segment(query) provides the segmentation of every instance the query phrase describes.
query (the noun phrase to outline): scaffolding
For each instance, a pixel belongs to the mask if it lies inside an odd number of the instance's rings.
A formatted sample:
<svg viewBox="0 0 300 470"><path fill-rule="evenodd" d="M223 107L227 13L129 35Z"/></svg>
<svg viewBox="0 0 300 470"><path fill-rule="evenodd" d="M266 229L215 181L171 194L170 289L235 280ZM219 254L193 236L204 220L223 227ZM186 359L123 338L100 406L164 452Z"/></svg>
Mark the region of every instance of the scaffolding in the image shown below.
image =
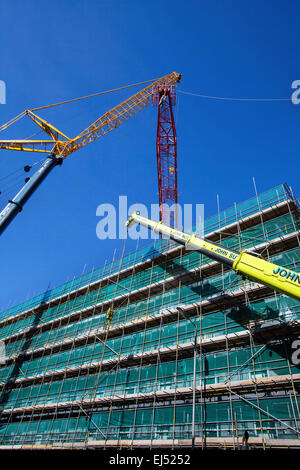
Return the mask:
<svg viewBox="0 0 300 470"><path fill-rule="evenodd" d="M187 251L173 242L163 239L125 256L125 244L121 257L105 265L0 314L0 339L5 345L6 355L0 366L0 448L28 448L183 447L216 447L237 448L246 429L250 435L249 444L254 447L275 447L300 448L300 416L299 407L300 365L294 360L295 348L300 331L300 304L295 300L281 295L262 285L244 280L225 267L197 252ZM205 237L236 250L250 248L266 258L296 271L300 269L299 210L297 201L286 185L281 185L233 207L207 219L205 225Z"/></svg>

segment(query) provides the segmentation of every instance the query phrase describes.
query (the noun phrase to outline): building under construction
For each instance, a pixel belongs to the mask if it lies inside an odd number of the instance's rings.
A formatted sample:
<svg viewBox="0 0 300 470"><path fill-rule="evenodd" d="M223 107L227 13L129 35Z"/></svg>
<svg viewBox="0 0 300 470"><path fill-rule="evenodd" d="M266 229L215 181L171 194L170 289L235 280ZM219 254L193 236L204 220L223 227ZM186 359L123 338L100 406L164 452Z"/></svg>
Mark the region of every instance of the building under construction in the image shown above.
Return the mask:
<svg viewBox="0 0 300 470"><path fill-rule="evenodd" d="M146 247L47 292L2 313L0 319L0 338L4 344L0 368L0 443L3 448L53 448L166 447L175 448L188 446L238 448L247 429L249 435L249 445L255 448L300 447L300 413L299 406L300 366L297 352L300 329L300 306L298 301L274 291L263 285L246 280L224 265L166 239L161 239ZM295 271L300 269L299 208L291 191L283 184L207 219L204 230L207 239L239 251L250 249L268 260Z"/></svg>

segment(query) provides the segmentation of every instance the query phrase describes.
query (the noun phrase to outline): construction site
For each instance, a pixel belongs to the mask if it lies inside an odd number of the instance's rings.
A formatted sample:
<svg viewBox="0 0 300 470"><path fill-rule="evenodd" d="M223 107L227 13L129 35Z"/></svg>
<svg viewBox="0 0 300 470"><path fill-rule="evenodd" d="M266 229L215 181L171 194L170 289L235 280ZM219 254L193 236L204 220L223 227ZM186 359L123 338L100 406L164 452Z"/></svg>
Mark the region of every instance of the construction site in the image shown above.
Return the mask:
<svg viewBox="0 0 300 470"><path fill-rule="evenodd" d="M173 73L157 80L98 119L74 139L69 138L32 110L27 110L0 128L5 130L19 120L28 117L48 136L43 140L0 140L0 149L38 152L48 154L42 165L0 214L0 233L7 228L46 176L70 154L111 131L151 103L158 108L157 135L156 139L160 217L160 222L147 220L134 213L128 220L128 231L132 222L143 224L162 237L130 253L123 252L121 257L70 281L0 313L0 338L3 349L0 366L0 448L9 449L206 448L238 449L245 444L253 449L300 449L300 359L298 355L300 327L300 239L299 203L290 186L282 184L259 194L255 189L250 198L207 218L204 224L204 239L196 238L197 226L187 234L176 229L176 210L166 226L165 206L178 203L177 180L177 144L173 109L176 99L176 86L182 75Z"/></svg>

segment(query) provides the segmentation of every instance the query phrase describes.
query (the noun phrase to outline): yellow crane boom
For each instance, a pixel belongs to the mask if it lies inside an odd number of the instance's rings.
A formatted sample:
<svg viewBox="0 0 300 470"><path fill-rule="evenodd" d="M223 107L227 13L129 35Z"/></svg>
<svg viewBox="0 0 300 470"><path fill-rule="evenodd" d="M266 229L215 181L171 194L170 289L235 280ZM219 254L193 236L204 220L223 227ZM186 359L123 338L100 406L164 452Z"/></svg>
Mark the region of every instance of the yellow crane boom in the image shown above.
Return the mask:
<svg viewBox="0 0 300 470"><path fill-rule="evenodd" d="M230 267L239 274L253 281L260 283L298 300L300 300L300 274L257 257L245 251L240 253L204 239L198 237L194 234L191 235L169 227L161 222L157 222L142 216L136 210L128 220L126 224L128 228L135 223L142 225L152 230L156 233L164 235L190 249L198 251L210 258Z"/></svg>
<svg viewBox="0 0 300 470"><path fill-rule="evenodd" d="M34 112L38 109L43 109L54 105L44 107L33 110L26 110L0 127L0 132L5 130L10 126L14 125L17 121L27 115L39 128L47 134L48 138L39 140L31 140L30 138L21 140L0 140L0 149L10 150L40 152L48 154L46 159L40 167L13 199L8 201L8 203L0 213L0 235L23 208L24 205L31 196L54 167L61 164L64 159L75 151L85 146L101 137L116 128L143 109L152 101L152 94L159 86L172 86L181 79L181 74L174 72L156 80L146 87L104 114L74 138L70 138ZM67 101L76 101L87 97ZM54 104L65 104L66 102Z"/></svg>
<svg viewBox="0 0 300 470"><path fill-rule="evenodd" d="M28 109L5 125L0 128L0 130L4 130L18 119L26 115L48 135L51 139L32 140L28 139L20 140L0 140L0 149L24 151L30 151L42 153L50 153L54 154L58 157L65 158L72 153L77 150L96 140L116 128L143 109L152 101L152 89L163 85L173 85L180 81L181 74L174 72L158 79L140 91L107 112L81 132L80 134L73 138L69 137L32 111Z"/></svg>

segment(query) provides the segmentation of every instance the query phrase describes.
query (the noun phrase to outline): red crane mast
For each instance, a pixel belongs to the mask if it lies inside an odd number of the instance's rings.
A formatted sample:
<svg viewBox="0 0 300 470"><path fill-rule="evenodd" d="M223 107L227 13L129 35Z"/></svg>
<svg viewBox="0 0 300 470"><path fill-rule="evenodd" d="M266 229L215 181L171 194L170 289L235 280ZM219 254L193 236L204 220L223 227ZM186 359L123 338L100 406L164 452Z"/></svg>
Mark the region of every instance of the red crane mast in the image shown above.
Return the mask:
<svg viewBox="0 0 300 470"><path fill-rule="evenodd" d="M177 227L177 204L178 200L177 183L177 144L176 131L173 110L176 100L175 86L166 84L154 88L153 93L153 104L158 106L157 134L156 143L158 182L159 195L160 215L161 221L173 227ZM173 210L169 210L173 204Z"/></svg>

